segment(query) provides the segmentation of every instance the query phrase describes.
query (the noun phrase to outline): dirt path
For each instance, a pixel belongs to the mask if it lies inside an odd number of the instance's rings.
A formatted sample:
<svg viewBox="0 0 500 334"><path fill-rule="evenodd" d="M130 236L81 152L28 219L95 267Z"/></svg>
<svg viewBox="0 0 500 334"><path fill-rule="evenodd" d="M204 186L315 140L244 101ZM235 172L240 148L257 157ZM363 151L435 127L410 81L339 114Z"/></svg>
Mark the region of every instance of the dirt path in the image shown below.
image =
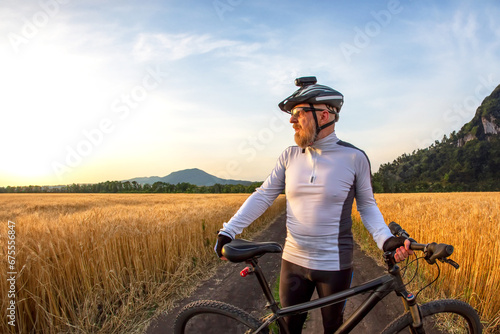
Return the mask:
<svg viewBox="0 0 500 334"><path fill-rule="evenodd" d="M144 334L172 333L176 315L183 306L192 301L204 299L212 299L227 302L241 308L258 317L263 309L266 302L256 279L252 275L242 279L238 273L247 265L244 263L225 263L215 275L203 281L191 296L179 302L172 311L153 320ZM378 304L363 321L351 332L357 334L378 333L401 311L401 302L395 294L391 294ZM354 274L352 286L358 285L368 280L375 278L384 274L384 269L376 264L374 260L365 255L356 244L354 252ZM275 241L284 244L286 234L285 223L285 215L282 215L267 229L253 239L260 241ZM259 264L262 268L269 282L274 282L279 274L281 254L268 254L259 259ZM321 314L319 310L314 310L311 314L303 334L322 333ZM351 299L346 303L346 318L352 313L365 297L361 295ZM203 333L224 333L224 329L219 329L212 327L210 331L206 331Z"/></svg>

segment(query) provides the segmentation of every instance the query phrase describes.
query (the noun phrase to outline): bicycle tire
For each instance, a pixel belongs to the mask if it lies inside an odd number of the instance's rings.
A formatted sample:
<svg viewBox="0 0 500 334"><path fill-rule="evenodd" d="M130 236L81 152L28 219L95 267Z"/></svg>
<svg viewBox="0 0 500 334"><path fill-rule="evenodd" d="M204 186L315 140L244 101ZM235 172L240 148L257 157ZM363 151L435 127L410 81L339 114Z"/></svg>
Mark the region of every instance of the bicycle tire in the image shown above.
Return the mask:
<svg viewBox="0 0 500 334"><path fill-rule="evenodd" d="M234 320L235 324L238 329L230 329L231 333L252 333L258 329L262 324L262 322L241 309L229 304L223 302L210 300L199 300L191 303L183 307L176 318L174 326L174 333L177 334L204 333L221 333L220 329L214 328L200 320L195 324L196 328L189 330L189 326L190 320L192 323L194 317L208 315L214 315ZM258 332L264 334L269 333L267 328ZM226 327L222 333L229 331ZM220 325L221 321L218 320L216 324Z"/></svg>
<svg viewBox="0 0 500 334"><path fill-rule="evenodd" d="M482 333L482 326L477 312L468 304L462 301L450 299L444 299L430 302L420 306L420 309L424 323L425 333L466 333L477 334ZM383 334L406 333L410 333L409 329L412 322L412 316L407 312L396 319L384 329ZM443 315L444 313L453 314L455 321L461 322L465 326L462 331L456 331L456 328L452 330L444 329L436 329L436 320L432 319L434 315Z"/></svg>

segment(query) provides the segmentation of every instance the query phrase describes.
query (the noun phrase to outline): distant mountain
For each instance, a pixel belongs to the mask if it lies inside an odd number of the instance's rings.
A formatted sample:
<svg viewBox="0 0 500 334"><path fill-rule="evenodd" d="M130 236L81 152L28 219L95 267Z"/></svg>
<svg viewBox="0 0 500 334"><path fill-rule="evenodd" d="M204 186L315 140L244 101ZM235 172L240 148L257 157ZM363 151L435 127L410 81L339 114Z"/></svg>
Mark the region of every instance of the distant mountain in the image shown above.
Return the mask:
<svg viewBox="0 0 500 334"><path fill-rule="evenodd" d="M211 186L215 184L220 184L224 185L231 184L241 184L247 186L253 183L250 181L236 180L219 178L213 175L209 174L202 170L195 168L173 172L163 177L154 176L150 177L139 177L124 181L134 182L134 181L140 184L148 184L152 185L156 182L162 182L172 184L184 183L188 183L199 186Z"/></svg>
<svg viewBox="0 0 500 334"><path fill-rule="evenodd" d="M464 125L458 133L454 132L447 136L445 135L441 142L437 141L427 148L415 151L411 154L404 154L392 162L382 165L377 173L373 177L373 184L375 192L419 192L442 191L500 191L500 84L479 106L472 120Z"/></svg>

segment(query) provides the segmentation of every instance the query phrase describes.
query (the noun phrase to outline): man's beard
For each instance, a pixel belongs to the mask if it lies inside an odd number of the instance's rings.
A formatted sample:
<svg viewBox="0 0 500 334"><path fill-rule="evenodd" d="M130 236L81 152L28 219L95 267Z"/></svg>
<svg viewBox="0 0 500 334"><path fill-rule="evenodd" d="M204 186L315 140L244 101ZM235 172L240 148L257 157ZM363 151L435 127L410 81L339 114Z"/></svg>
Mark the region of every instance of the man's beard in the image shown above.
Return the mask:
<svg viewBox="0 0 500 334"><path fill-rule="evenodd" d="M299 147L304 148L308 147L311 143L312 144L315 138L315 129L313 125L314 124L309 124L309 126L305 127L301 127L297 123L297 126L294 125L294 129L296 128L300 128L299 132L296 132L294 136L295 141Z"/></svg>

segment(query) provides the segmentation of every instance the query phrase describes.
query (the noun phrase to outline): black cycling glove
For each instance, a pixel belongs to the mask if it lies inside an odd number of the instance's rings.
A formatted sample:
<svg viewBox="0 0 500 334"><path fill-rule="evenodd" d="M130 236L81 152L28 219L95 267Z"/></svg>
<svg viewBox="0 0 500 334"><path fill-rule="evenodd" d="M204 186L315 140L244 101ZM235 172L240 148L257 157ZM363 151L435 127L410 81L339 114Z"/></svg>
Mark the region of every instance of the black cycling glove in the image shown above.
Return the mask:
<svg viewBox="0 0 500 334"><path fill-rule="evenodd" d="M233 240L229 237L223 234L219 233L217 239L216 245L215 245L214 249L217 254L219 258L223 256L222 253L222 249L224 245L232 241Z"/></svg>
<svg viewBox="0 0 500 334"><path fill-rule="evenodd" d="M391 251L391 252L397 249L402 246L404 246L404 243L407 238L403 237L391 237L385 241L383 246L383 250L384 252Z"/></svg>

